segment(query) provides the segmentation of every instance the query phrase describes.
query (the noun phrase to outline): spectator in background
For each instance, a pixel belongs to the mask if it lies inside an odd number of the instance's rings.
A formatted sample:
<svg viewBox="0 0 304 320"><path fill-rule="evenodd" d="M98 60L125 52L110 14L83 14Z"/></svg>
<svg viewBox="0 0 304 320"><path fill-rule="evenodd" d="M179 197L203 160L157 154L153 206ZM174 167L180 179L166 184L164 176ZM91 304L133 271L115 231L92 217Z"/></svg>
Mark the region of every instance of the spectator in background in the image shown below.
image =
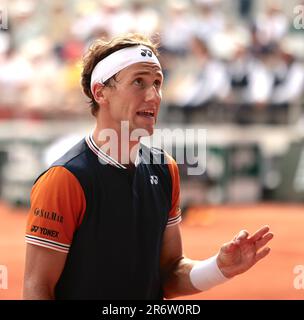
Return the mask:
<svg viewBox="0 0 304 320"><path fill-rule="evenodd" d="M196 0L195 2L197 13L195 17L195 25L196 35L203 40L208 44L210 39L217 33L223 30L225 23L225 17L221 11L220 4L221 0Z"/></svg>
<svg viewBox="0 0 304 320"><path fill-rule="evenodd" d="M251 0L239 0L238 3L238 7L240 16L243 20L248 21L250 18L251 20L252 11L252 7L253 1Z"/></svg>
<svg viewBox="0 0 304 320"><path fill-rule="evenodd" d="M96 3L92 7L92 3L84 2L79 2L75 8L75 12L69 29L69 34L73 34L73 36L84 42L88 39L90 39L92 34L95 33L95 30L105 28L106 23L104 16L107 8L98 7Z"/></svg>
<svg viewBox="0 0 304 320"><path fill-rule="evenodd" d="M163 19L161 27L161 38L162 52L166 54L171 54L171 56L175 56L182 57L189 53L189 49L194 28L193 23L193 19L189 12L189 5L186 1L176 0L172 0L168 2L166 10L166 19Z"/></svg>
<svg viewBox="0 0 304 320"><path fill-rule="evenodd" d="M130 13L126 9L124 5L123 0L97 0L97 6L95 7L86 2L80 2L77 11L78 18L76 19L71 28L71 32L79 38L85 41L92 38L92 34L93 34L98 30L103 30L111 37L122 33L126 33L129 29L131 21ZM83 12L85 8L85 14Z"/></svg>
<svg viewBox="0 0 304 320"><path fill-rule="evenodd" d="M223 64L212 57L204 41L194 36L191 43L191 51L194 55L189 57L190 58L187 65L187 71L181 68L175 82L172 82L172 88L168 88L171 90L170 102L171 106L168 108L180 108L184 114L186 123L190 120L193 112L206 109L209 105L211 109L214 102L220 103L229 95L230 89L229 79ZM182 63L186 66L186 60Z"/></svg>
<svg viewBox="0 0 304 320"><path fill-rule="evenodd" d="M72 17L69 13L68 7L66 2L59 1L61 2L56 1L52 2L50 9L49 18L45 20L47 20L46 35L51 42L52 42L52 46L59 59L61 59L61 51L64 44L67 39L68 39L70 27L73 21Z"/></svg>
<svg viewBox="0 0 304 320"><path fill-rule="evenodd" d="M227 68L230 79L231 87L230 104L234 109L239 110L242 108L248 108L248 106L245 106L246 94L249 86L249 82L254 68L254 61L252 57L249 52L247 47L239 45L232 56L231 60L229 60L227 64Z"/></svg>
<svg viewBox="0 0 304 320"><path fill-rule="evenodd" d="M225 61L229 61L233 55L240 46L244 46L246 47L250 45L251 41L251 35L246 25L240 23L236 23L233 19L227 19L225 22L224 27L221 31L216 33L210 40L208 43L212 56L220 59Z"/></svg>
<svg viewBox="0 0 304 320"><path fill-rule="evenodd" d="M39 37L28 42L22 49L24 56L30 62L31 70L29 74L29 84L26 89L23 99L24 111L29 114L36 117L48 117L55 114L59 114L59 110L64 104L61 83L60 68L61 66L56 56L52 46L54 44L46 37Z"/></svg>
<svg viewBox="0 0 304 320"><path fill-rule="evenodd" d="M180 61L186 57L189 54L190 50L191 39L193 35L193 18L190 12L190 7L188 2L181 0L169 0L164 12L166 19L161 19L160 30L160 43L161 45L160 50L161 54L160 59L163 69L165 83L171 79L171 75L175 75L176 67Z"/></svg>
<svg viewBox="0 0 304 320"><path fill-rule="evenodd" d="M79 80L81 73L81 62L80 60L84 52L84 43L80 39L76 37L71 34L71 35L66 42L62 50L62 57L64 62L61 71L61 75L60 80L61 87L65 96L65 103L62 105L61 110L64 114L68 113L71 115L82 114L86 114L86 110L81 108L75 108L75 105L80 105L78 104L84 103L84 98L80 90L80 85Z"/></svg>
<svg viewBox="0 0 304 320"><path fill-rule="evenodd" d="M303 63L300 63L292 53L287 51L283 46L278 46L274 60L273 77L274 78L271 98L269 107L270 109L270 122L275 123L280 123L288 121L288 114L292 111L291 108L295 108L303 94L304 88L304 68ZM298 114L294 116L300 116Z"/></svg>
<svg viewBox="0 0 304 320"><path fill-rule="evenodd" d="M251 55L249 49L245 46L240 45L236 50L232 58L228 64L228 71L232 90L230 97L230 104L233 108L232 109L235 113L237 121L243 123L247 123L253 121L252 114L262 108L266 106L270 98L273 79L271 74L268 69L267 65L260 60ZM264 55L268 55L265 51Z"/></svg>
<svg viewBox="0 0 304 320"><path fill-rule="evenodd" d="M2 13L0 9L0 60L2 56L2 55L6 53L9 49L11 44L11 38L10 31L8 23L1 15L3 12ZM7 22L7 25L4 24L6 24ZM4 25L2 26L3 23ZM7 27L6 29L4 28Z"/></svg>
<svg viewBox="0 0 304 320"><path fill-rule="evenodd" d="M281 10L280 6L277 2L271 1L266 7L265 11L258 14L255 22L257 31L257 36L261 44L266 45L271 43L280 41L287 33L289 24L288 19L285 13Z"/></svg>
<svg viewBox="0 0 304 320"><path fill-rule="evenodd" d="M245 96L247 97L246 102L253 104L256 108L262 108L266 106L270 99L272 90L273 76L271 72L273 61L273 47L270 45L262 47L259 53L253 60L253 65L251 69L250 77L249 82L248 89Z"/></svg>
<svg viewBox="0 0 304 320"><path fill-rule="evenodd" d="M125 32L140 32L144 34L149 37L153 37L158 30L159 32L160 22L160 18L157 10L150 6L146 6L141 0L134 0L130 5L129 19L128 27Z"/></svg>
<svg viewBox="0 0 304 320"><path fill-rule="evenodd" d="M48 19L46 19L47 9L45 12L45 5L43 1L27 0L21 0L17 1L8 1L8 10L10 23L10 27L12 31L12 45L18 50L29 41L33 39L42 35L46 30Z"/></svg>
<svg viewBox="0 0 304 320"><path fill-rule="evenodd" d="M14 115L18 112L22 112L23 106L23 97L24 93L29 85L30 85L29 81L32 70L31 65L27 59L21 54L15 51L13 47L11 47L4 53L0 62L0 109L5 109L9 114ZM13 107L18 106L18 111Z"/></svg>

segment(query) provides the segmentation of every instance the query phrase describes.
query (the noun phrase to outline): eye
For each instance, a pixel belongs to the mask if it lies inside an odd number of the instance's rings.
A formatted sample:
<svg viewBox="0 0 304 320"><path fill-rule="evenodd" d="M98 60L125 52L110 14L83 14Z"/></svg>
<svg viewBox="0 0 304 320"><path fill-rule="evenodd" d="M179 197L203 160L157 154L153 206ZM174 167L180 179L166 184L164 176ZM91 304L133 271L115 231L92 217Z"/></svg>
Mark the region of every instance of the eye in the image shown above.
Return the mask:
<svg viewBox="0 0 304 320"><path fill-rule="evenodd" d="M132 82L136 85L142 87L144 86L144 82L142 78L137 78Z"/></svg>
<svg viewBox="0 0 304 320"><path fill-rule="evenodd" d="M154 85L156 88L160 88L162 83L161 82L160 80L156 80L154 81Z"/></svg>

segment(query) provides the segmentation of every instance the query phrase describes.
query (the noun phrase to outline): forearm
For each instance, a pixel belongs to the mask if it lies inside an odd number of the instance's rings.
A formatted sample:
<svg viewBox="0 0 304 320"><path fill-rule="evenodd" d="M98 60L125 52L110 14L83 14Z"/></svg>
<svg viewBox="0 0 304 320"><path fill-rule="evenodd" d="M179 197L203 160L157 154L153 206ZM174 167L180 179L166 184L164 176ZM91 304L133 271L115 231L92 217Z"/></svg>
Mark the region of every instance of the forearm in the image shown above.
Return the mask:
<svg viewBox="0 0 304 320"><path fill-rule="evenodd" d="M219 267L217 260L219 259L217 255L201 261L196 261L185 258L180 259L174 266L168 274L165 282L164 288L164 292L165 298L173 298L177 296L183 295L195 294L199 292L208 290L213 287L217 285L221 284L229 280L223 273Z"/></svg>
<svg viewBox="0 0 304 320"><path fill-rule="evenodd" d="M176 262L170 271L164 276L163 283L164 297L168 299L183 295L189 295L201 292L193 286L190 279L190 272L197 261L192 260L187 258L183 258Z"/></svg>

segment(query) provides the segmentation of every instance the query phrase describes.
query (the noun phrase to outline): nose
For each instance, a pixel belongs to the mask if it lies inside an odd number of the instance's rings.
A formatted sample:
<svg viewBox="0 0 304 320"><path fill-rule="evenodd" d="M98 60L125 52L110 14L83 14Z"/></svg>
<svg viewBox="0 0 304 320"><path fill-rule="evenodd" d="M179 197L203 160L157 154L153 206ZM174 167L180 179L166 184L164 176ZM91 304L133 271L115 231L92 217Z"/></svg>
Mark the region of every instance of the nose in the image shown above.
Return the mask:
<svg viewBox="0 0 304 320"><path fill-rule="evenodd" d="M161 98L161 91L153 86L150 86L147 90L146 92L145 99L146 102L150 102L152 101L156 102L160 102Z"/></svg>

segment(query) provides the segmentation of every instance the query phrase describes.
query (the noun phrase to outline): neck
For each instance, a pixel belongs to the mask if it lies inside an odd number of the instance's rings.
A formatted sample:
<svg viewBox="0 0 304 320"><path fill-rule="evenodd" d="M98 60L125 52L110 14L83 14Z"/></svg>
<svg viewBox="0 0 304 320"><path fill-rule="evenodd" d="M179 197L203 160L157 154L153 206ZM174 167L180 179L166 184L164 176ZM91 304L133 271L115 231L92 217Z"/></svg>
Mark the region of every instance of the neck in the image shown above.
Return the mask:
<svg viewBox="0 0 304 320"><path fill-rule="evenodd" d="M127 166L135 163L137 152L139 147L140 137L136 141L130 139L130 132L125 130L109 128L104 128L100 125L97 124L93 132L93 137L94 141L99 148L104 152L123 165Z"/></svg>

